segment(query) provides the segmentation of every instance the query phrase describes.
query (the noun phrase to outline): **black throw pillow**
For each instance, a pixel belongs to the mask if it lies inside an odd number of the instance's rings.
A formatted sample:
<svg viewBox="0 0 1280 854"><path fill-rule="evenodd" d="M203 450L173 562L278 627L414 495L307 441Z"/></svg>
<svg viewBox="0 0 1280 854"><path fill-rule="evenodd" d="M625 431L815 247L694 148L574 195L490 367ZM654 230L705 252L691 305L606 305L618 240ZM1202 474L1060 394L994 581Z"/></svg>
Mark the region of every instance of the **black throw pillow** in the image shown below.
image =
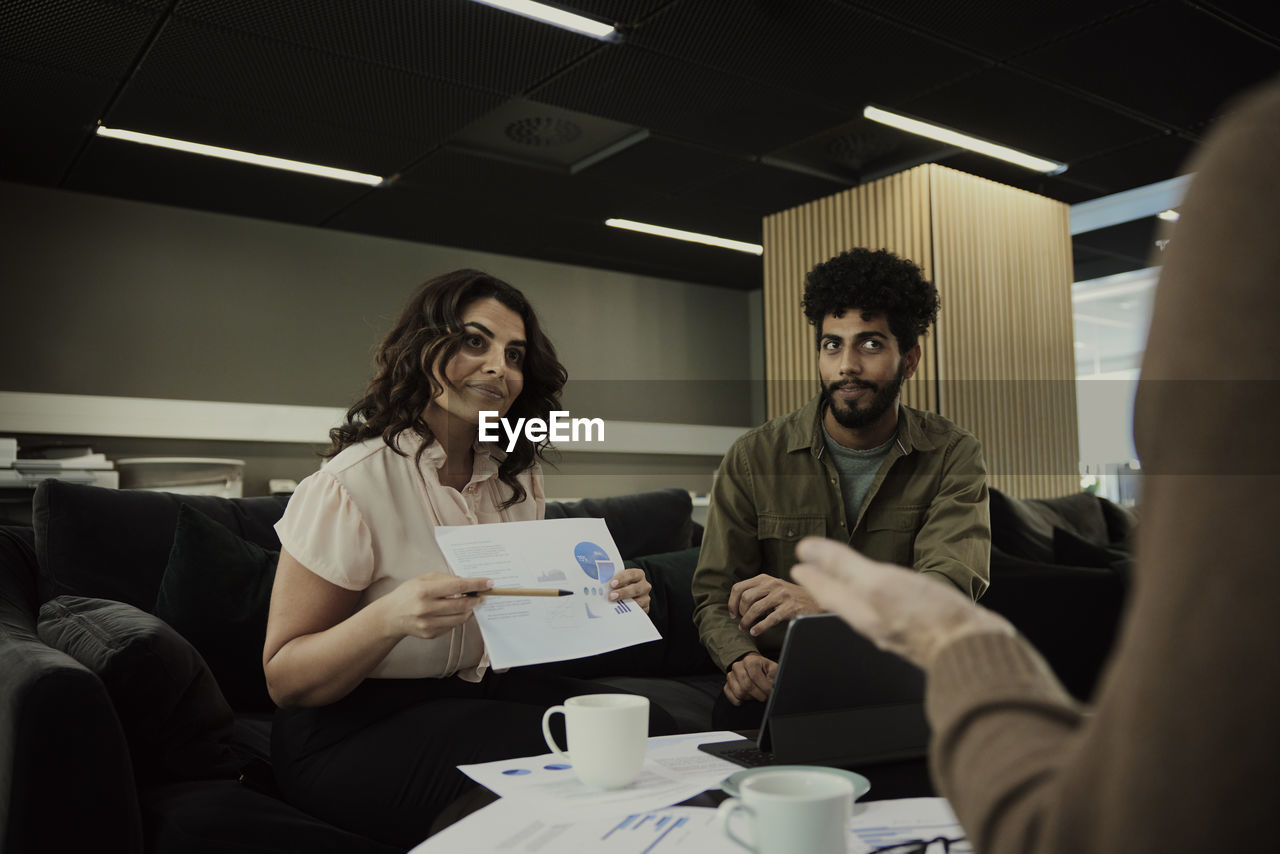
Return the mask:
<svg viewBox="0 0 1280 854"><path fill-rule="evenodd" d="M1098 568L1111 568L1115 563L1127 561L1128 556L1125 552L1108 546L1087 540L1061 528L1054 528L1054 561L1057 565Z"/></svg>
<svg viewBox="0 0 1280 854"><path fill-rule="evenodd" d="M691 497L685 489L671 488L600 499L584 499L574 502L547 502L545 518L603 518L624 560L684 549L693 545L694 527Z"/></svg>
<svg viewBox="0 0 1280 854"><path fill-rule="evenodd" d="M42 605L36 630L43 643L70 656L98 676L105 686L126 736L137 779L142 784L216 778L236 779L242 762L231 745L233 714L200 654L161 619L125 603L63 595Z"/></svg>
<svg viewBox="0 0 1280 854"><path fill-rule="evenodd" d="M173 543L153 612L174 628L203 655L228 701L238 712L271 711L275 708L267 692L262 662L269 601L279 553L246 541L193 507L185 505L179 508Z"/></svg>
<svg viewBox="0 0 1280 854"><path fill-rule="evenodd" d="M627 563L642 568L653 587L651 615L663 634L661 676L680 676L719 672L701 643L693 618L694 605L691 590L692 577L698 562L700 549L695 547L679 551L642 557ZM654 616L660 605L661 613Z"/></svg>

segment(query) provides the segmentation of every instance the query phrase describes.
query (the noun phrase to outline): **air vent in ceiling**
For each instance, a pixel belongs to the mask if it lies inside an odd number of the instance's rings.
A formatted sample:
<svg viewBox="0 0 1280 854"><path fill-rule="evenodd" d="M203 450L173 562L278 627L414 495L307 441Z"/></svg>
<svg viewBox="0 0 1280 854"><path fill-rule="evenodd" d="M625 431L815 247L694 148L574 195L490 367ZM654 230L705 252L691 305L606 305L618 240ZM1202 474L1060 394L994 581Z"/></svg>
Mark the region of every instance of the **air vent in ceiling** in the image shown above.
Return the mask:
<svg viewBox="0 0 1280 854"><path fill-rule="evenodd" d="M547 116L528 116L512 122L505 129L506 137L522 145L538 147L562 145L574 142L582 135L582 128L577 124L562 118Z"/></svg>
<svg viewBox="0 0 1280 854"><path fill-rule="evenodd" d="M449 147L473 154L574 174L646 138L649 131L639 127L524 99L513 99L465 128L449 140Z"/></svg>

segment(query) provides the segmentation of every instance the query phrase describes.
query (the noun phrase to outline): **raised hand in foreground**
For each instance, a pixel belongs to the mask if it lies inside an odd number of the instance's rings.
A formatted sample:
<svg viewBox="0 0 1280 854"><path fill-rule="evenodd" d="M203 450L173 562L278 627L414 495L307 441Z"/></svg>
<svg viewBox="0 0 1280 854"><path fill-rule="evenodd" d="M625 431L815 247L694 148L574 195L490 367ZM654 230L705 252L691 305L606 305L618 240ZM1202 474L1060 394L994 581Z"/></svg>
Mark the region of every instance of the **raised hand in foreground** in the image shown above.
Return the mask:
<svg viewBox="0 0 1280 854"><path fill-rule="evenodd" d="M795 551L801 562L792 569L792 577L810 591L821 606L835 612L879 647L895 653L926 669L943 646L961 637L982 632L1013 634L1015 630L1003 617L977 605L959 591L898 566L869 560L840 542L810 536L799 543Z"/></svg>

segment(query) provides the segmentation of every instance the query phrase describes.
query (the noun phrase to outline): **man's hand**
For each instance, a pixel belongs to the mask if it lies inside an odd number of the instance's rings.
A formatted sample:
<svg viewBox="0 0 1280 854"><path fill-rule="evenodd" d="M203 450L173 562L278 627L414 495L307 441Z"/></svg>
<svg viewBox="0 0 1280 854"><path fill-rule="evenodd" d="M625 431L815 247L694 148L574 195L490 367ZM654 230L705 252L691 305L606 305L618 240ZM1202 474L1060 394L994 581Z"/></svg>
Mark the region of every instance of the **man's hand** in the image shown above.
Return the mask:
<svg viewBox="0 0 1280 854"><path fill-rule="evenodd" d="M725 695L734 706L740 706L743 702L751 700L766 701L771 691L774 675L778 666L776 662L758 653L749 653L742 658L734 662L726 673L726 681L723 691Z"/></svg>
<svg viewBox="0 0 1280 854"><path fill-rule="evenodd" d="M740 620L740 628L754 636L758 636L775 625L785 622L798 615L816 613L822 610L810 593L799 585L765 574L760 574L750 579L739 582L731 588L728 604L729 615Z"/></svg>

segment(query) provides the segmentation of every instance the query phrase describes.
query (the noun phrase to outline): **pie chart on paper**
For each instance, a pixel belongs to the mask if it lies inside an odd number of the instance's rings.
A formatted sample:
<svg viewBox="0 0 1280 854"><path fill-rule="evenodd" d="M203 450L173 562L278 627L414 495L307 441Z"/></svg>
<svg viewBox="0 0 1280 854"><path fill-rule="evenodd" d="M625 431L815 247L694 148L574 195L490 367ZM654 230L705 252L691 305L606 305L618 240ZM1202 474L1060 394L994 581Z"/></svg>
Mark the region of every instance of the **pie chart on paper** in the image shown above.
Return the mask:
<svg viewBox="0 0 1280 854"><path fill-rule="evenodd" d="M575 547L574 554L579 566L587 576L602 583L606 583L614 575L615 567L607 552L597 544L587 541L582 541Z"/></svg>

